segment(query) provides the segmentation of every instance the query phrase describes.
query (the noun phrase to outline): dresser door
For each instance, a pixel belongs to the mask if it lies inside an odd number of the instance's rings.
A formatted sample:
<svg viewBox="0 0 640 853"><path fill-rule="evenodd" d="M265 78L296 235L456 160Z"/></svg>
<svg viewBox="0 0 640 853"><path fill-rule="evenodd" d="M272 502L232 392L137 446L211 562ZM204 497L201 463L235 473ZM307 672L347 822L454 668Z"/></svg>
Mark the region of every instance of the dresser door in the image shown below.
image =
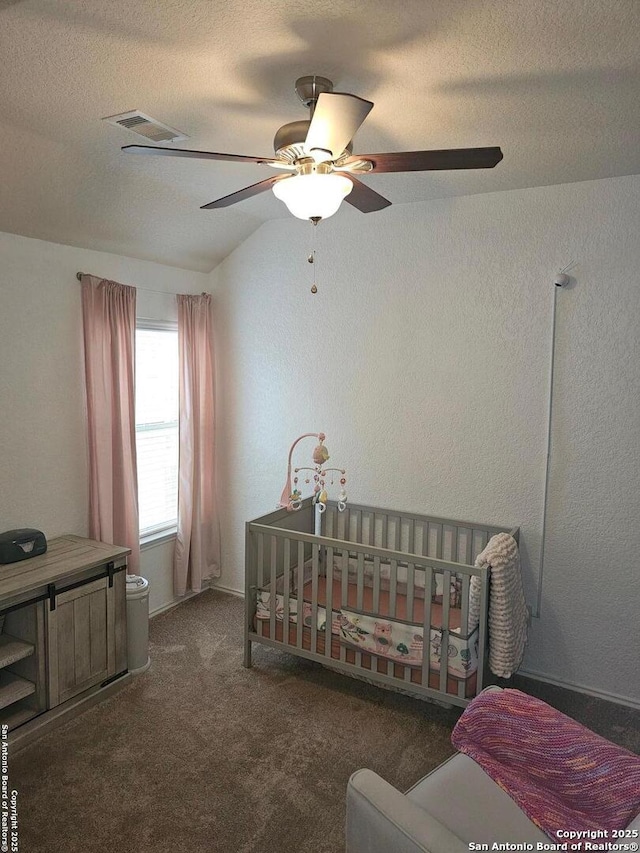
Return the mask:
<svg viewBox="0 0 640 853"><path fill-rule="evenodd" d="M115 591L125 580L121 573L113 578L113 585L109 586L108 578L103 577L56 595L54 610L49 604L48 617L49 664L49 707L55 707L76 695L110 678L120 671L117 667L120 663L116 640L116 620Z"/></svg>

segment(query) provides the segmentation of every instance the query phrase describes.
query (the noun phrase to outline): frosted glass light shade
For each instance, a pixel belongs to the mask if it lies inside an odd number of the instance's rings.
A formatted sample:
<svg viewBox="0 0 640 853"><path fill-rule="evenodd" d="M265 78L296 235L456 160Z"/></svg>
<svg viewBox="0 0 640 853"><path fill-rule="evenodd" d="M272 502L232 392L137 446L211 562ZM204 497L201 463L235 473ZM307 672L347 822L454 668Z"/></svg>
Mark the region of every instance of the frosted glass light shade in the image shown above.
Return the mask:
<svg viewBox="0 0 640 853"><path fill-rule="evenodd" d="M323 174L312 173L305 175L299 175L279 181L273 185L273 192L277 198L284 202L291 214L298 218L307 219L314 217L326 218L337 212L343 199L353 189L353 184L347 177L333 173Z"/></svg>

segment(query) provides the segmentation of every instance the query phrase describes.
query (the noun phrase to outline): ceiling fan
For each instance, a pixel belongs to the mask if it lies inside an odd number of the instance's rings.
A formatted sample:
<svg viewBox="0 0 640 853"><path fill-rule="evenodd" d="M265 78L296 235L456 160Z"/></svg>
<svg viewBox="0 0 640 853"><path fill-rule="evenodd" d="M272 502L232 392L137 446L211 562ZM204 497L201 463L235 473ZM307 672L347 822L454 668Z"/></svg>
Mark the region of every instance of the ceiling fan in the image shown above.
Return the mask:
<svg viewBox="0 0 640 853"><path fill-rule="evenodd" d="M492 168L504 157L499 147L435 150L374 154L353 154L352 139L372 108L374 103L351 94L333 92L333 82L324 77L313 75L299 78L295 85L295 91L302 102L310 111L310 118L286 124L277 131L274 140L275 157L271 158L140 145L125 145L122 150L134 153L252 163L269 166L288 173L275 175L204 205L201 209L216 209L226 207L270 189L283 201L294 216L316 222L335 213L343 199L363 213L381 210L392 203L360 180L358 176L373 173Z"/></svg>

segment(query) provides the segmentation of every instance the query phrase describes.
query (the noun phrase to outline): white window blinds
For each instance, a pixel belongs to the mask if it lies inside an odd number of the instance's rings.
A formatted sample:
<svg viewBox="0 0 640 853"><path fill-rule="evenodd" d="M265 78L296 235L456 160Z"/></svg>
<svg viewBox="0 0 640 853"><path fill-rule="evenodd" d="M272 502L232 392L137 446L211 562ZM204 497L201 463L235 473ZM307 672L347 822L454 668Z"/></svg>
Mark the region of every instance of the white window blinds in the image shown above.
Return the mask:
<svg viewBox="0 0 640 853"><path fill-rule="evenodd" d="M136 331L136 430L140 532L141 537L174 529L177 523L178 456L178 426L179 406L178 383L178 335L176 326L139 321Z"/></svg>

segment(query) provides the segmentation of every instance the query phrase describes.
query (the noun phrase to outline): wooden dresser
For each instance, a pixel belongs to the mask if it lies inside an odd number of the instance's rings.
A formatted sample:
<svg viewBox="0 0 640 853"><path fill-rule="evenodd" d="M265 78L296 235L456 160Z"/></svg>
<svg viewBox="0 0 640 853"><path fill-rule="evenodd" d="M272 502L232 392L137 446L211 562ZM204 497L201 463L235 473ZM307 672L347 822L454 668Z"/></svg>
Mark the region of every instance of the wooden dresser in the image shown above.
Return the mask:
<svg viewBox="0 0 640 853"><path fill-rule="evenodd" d="M96 701L104 696L108 686L121 681L127 674L126 603L126 568L129 549L70 535L50 540L46 554L0 567L0 617L5 616L0 639L0 724L8 725L12 744L22 742L91 700Z"/></svg>

